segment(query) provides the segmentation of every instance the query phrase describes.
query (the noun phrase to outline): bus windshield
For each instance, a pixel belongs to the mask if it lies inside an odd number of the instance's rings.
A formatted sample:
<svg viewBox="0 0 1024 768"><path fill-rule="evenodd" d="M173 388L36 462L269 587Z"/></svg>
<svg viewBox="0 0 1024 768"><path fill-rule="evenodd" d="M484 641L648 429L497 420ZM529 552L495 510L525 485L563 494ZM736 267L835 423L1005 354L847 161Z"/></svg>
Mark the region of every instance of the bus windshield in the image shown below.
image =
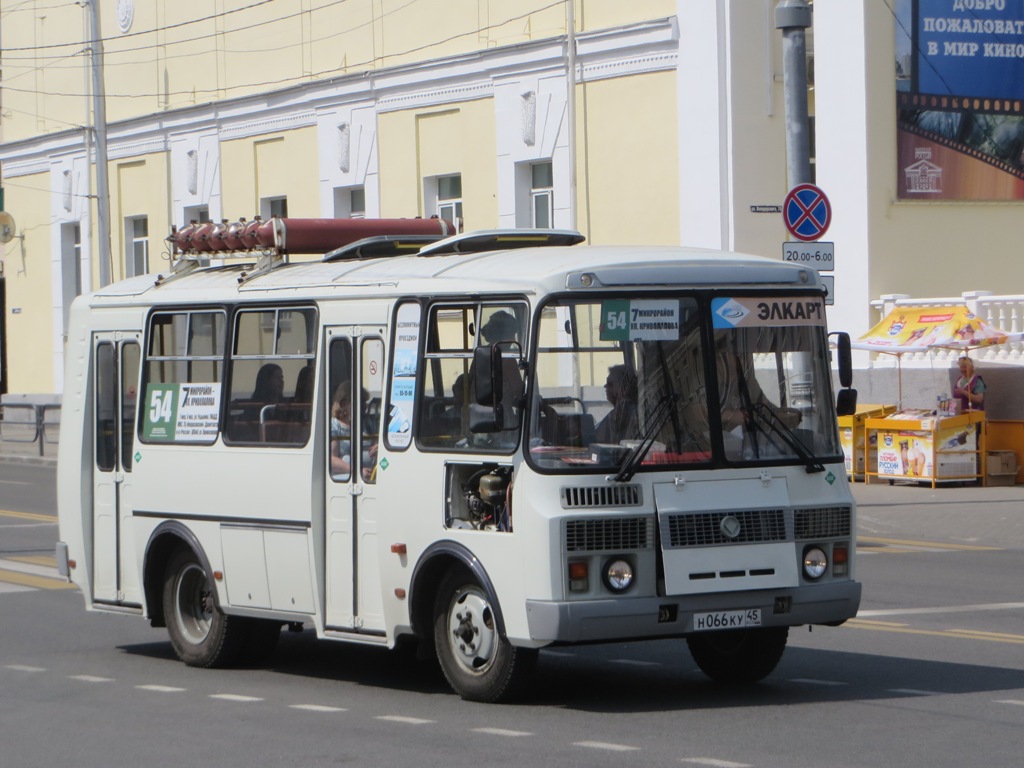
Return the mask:
<svg viewBox="0 0 1024 768"><path fill-rule="evenodd" d="M842 456L835 419L823 303L820 297L725 297L698 295L656 297L646 294L581 300L561 299L548 304L541 311L527 440L529 460L541 471L615 471L621 481L648 468L767 464L805 464L809 471L821 469L823 461L835 461Z"/></svg>

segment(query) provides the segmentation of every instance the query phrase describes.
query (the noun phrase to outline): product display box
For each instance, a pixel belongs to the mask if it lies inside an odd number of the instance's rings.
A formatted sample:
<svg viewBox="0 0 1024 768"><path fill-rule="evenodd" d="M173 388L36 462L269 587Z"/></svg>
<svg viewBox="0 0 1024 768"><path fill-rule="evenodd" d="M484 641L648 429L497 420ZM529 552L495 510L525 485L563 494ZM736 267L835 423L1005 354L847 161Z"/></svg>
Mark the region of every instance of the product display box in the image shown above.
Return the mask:
<svg viewBox="0 0 1024 768"><path fill-rule="evenodd" d="M988 451L986 459L987 486L1009 486L1015 484L1018 468L1016 457L1013 451Z"/></svg>

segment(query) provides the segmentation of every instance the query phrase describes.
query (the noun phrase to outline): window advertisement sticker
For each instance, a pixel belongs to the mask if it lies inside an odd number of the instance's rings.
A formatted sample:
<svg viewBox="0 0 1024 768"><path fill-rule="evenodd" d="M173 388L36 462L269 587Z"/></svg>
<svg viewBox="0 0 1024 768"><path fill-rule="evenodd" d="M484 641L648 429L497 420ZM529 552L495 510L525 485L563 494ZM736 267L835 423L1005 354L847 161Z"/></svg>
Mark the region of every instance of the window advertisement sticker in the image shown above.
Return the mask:
<svg viewBox="0 0 1024 768"><path fill-rule="evenodd" d="M211 443L215 441L218 433L221 393L221 383L171 383L171 384L148 384L143 429L144 440L155 442L174 442Z"/></svg>
<svg viewBox="0 0 1024 768"><path fill-rule="evenodd" d="M421 323L421 307L413 302L400 306L397 313L391 389L387 428L387 438L389 446L393 448L405 448L410 445L412 434L413 408L416 390L417 365Z"/></svg>
<svg viewBox="0 0 1024 768"><path fill-rule="evenodd" d="M679 301L671 299L649 299L645 300L610 300L602 303L601 316L600 339L604 341L670 341L679 339Z"/></svg>
<svg viewBox="0 0 1024 768"><path fill-rule="evenodd" d="M821 297L718 297L711 302L713 328L724 329L748 327L773 327L786 326L825 325L826 321L824 301Z"/></svg>

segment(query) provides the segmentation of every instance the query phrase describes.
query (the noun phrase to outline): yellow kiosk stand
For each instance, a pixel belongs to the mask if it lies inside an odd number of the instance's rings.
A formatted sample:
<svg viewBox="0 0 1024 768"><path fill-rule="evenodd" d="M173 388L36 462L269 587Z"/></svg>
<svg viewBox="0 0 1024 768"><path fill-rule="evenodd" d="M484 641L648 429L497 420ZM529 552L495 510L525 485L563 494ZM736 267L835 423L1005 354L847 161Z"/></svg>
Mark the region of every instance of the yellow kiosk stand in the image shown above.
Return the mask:
<svg viewBox="0 0 1024 768"><path fill-rule="evenodd" d="M932 411L905 410L880 418L868 418L865 424L866 442L876 441L878 454L874 471L865 472L867 482L874 479L930 481L932 487L944 482L960 482L976 480L985 485L987 425L984 411L972 411L950 416L935 415Z"/></svg>
<svg viewBox="0 0 1024 768"><path fill-rule="evenodd" d="M838 417L838 424L844 456L846 473L851 481L855 482L859 478L866 480L866 472L872 467L876 466L877 446L868 440L866 428L866 420L881 418L897 411L896 405L863 404L858 406L854 414Z"/></svg>

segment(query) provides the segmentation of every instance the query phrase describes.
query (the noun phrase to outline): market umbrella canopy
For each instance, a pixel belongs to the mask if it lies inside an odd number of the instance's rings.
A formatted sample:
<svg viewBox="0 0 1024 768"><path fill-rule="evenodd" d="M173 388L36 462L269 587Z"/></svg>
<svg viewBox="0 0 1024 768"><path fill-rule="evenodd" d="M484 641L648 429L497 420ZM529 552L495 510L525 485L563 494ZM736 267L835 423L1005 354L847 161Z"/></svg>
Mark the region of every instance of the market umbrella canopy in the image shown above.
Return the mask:
<svg viewBox="0 0 1024 768"><path fill-rule="evenodd" d="M987 323L973 313L964 304L951 306L899 307L892 310L885 318L851 345L855 348L898 355L938 348L965 350L1022 339L1022 333L1007 333Z"/></svg>

